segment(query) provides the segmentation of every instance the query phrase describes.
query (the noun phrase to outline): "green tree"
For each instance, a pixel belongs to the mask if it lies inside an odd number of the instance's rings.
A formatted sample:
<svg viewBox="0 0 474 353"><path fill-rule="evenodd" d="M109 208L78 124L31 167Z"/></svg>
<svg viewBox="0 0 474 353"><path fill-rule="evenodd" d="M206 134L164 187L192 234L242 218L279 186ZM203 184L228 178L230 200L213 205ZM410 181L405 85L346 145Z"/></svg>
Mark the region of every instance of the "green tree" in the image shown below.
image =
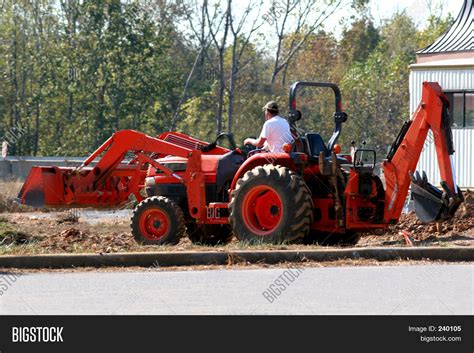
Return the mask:
<svg viewBox="0 0 474 353"><path fill-rule="evenodd" d="M201 94L200 96L191 98L186 101L181 108L182 119L178 124L178 130L191 135L196 138L206 141L212 141L216 138L215 119L215 104L216 98L215 89Z"/></svg>
<svg viewBox="0 0 474 353"><path fill-rule="evenodd" d="M417 33L417 48L420 49L424 48L431 44L439 37L445 32L449 29L454 20L451 14L448 14L445 18L433 15L428 18L428 25Z"/></svg>
<svg viewBox="0 0 474 353"><path fill-rule="evenodd" d="M346 65L355 62L362 62L366 60L370 54L376 47L380 40L380 36L378 31L371 20L367 18L363 18L352 23L350 28L343 31L342 38L339 44L340 57Z"/></svg>
<svg viewBox="0 0 474 353"><path fill-rule="evenodd" d="M417 31L411 19L404 12L396 15L382 26L380 42L364 62L355 62L346 74L342 82L342 86L345 97L346 107L349 117L342 140L347 148L351 139L355 139L359 143L366 141L368 145L376 149L380 155L385 156L389 146L395 138L403 122L409 119L409 91L408 87L409 65L415 60L416 38Z"/></svg>

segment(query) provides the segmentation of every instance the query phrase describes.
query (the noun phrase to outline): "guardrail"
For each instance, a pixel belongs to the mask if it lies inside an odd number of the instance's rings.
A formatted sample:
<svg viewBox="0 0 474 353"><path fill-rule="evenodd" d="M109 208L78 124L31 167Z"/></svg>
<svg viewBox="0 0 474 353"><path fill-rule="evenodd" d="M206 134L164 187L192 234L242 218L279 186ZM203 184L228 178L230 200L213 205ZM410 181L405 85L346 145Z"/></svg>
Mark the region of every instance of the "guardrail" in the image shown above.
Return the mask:
<svg viewBox="0 0 474 353"><path fill-rule="evenodd" d="M4 159L0 159L0 179L8 180L9 179L25 179L33 166L52 166L50 165L73 167L79 166L87 157L16 157L12 156Z"/></svg>

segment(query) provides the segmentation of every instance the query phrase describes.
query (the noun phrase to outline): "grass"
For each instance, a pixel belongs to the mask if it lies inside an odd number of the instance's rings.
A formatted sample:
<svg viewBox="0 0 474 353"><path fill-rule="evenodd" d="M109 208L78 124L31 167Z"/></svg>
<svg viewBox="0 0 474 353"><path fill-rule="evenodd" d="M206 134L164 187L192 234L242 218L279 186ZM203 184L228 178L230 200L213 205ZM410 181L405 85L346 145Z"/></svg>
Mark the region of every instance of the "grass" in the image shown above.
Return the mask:
<svg viewBox="0 0 474 353"><path fill-rule="evenodd" d="M19 204L14 201L18 194L23 184L23 181L17 180L12 180L10 181L0 181L0 213L7 212L23 212L29 209L28 207Z"/></svg>
<svg viewBox="0 0 474 353"><path fill-rule="evenodd" d="M41 250L43 249L37 247L33 244L26 244L20 245L10 244L12 245L4 246L0 246L0 256L7 255L37 255L46 254Z"/></svg>
<svg viewBox="0 0 474 353"><path fill-rule="evenodd" d="M5 222L0 222L0 246L12 247L10 246L29 244L35 241L36 239L25 232L19 231L13 228L9 223Z"/></svg>

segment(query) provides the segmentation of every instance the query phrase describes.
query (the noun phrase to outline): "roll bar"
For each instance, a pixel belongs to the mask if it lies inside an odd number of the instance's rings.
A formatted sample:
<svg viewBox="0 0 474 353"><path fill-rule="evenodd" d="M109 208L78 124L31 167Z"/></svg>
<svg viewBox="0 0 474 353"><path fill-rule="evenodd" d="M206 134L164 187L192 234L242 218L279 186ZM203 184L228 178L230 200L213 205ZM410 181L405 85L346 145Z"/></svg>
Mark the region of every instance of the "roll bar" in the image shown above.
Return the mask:
<svg viewBox="0 0 474 353"><path fill-rule="evenodd" d="M341 132L342 128L342 123L347 121L347 114L342 111L342 96L339 88L336 84L332 83L316 82L312 82L298 81L292 85L290 89L289 100L289 120L291 127L295 126L296 121L301 120L301 112L297 111L297 106L296 97L298 89L302 87L309 87L330 88L333 90L335 97L335 111L334 115L335 127L333 134L328 143L328 148L331 152Z"/></svg>

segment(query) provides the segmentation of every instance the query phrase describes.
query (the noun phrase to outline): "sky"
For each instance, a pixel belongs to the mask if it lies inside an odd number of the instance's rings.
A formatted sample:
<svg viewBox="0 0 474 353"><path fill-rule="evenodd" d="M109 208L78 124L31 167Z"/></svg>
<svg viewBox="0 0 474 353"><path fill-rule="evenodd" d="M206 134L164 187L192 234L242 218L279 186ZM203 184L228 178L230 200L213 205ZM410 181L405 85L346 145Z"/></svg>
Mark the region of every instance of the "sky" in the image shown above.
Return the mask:
<svg viewBox="0 0 474 353"><path fill-rule="evenodd" d="M373 18L376 24L380 24L385 19L389 18L394 14L405 10L409 16L413 18L414 22L419 28L423 28L430 13L430 2L432 10L436 15L442 12L443 16L449 13L455 18L460 11L462 7L464 0L371 0L369 7ZM338 21L342 18L351 14L346 10L344 11L340 11L334 15L334 20ZM336 28L336 36L340 35L342 28Z"/></svg>
<svg viewBox="0 0 474 353"><path fill-rule="evenodd" d="M370 0L369 8L372 17L376 25L380 24L385 20L391 18L395 13L405 11L412 17L416 26L421 29L426 25L428 16L430 15L430 6L434 15L440 15L444 18L449 13L455 18L461 10L464 0ZM333 32L338 39L342 33L343 27L342 23L349 23L347 19L354 14L352 9L348 6L353 0L343 0L344 6L325 21L324 28L329 32ZM238 12L243 12L246 7L256 0L235 0L234 5ZM262 13L268 13L272 5L272 0L263 0ZM273 27L266 25L261 30L266 34L273 33ZM273 0L276 5L284 4L287 1L279 0ZM211 4L219 0L211 0Z"/></svg>
<svg viewBox="0 0 474 353"><path fill-rule="evenodd" d="M450 13L453 18L456 18L462 7L464 0L370 0L369 7L369 11L376 26L378 26L386 20L391 18L395 13L404 11L413 19L414 23L419 29L423 29L427 24L427 20L430 14L430 7L432 13L437 16L445 17ZM239 23L241 17L250 4L255 6L252 14L248 16L243 26L243 33L248 33L253 22L257 17L258 12L262 23L259 32L260 36L253 35L253 41L258 48L272 51L276 42L274 26L268 19L273 3L277 8L286 5L286 0L262 0L262 7L258 6L259 1L255 0L233 0L233 11L236 16L236 23ZM337 11L324 21L323 28L326 32L333 33L337 39L341 38L345 26L349 26L351 22L350 18L354 15L354 11L350 5L353 0L342 0L343 5ZM290 33L296 23L295 18L290 18L287 23L286 30ZM312 15L315 16L319 15L318 8L324 8L324 0L320 0ZM178 25L182 25L182 30L191 34L188 22L185 21ZM217 2L222 4L222 0L209 0L210 10ZM199 17L199 11L195 11L195 15ZM167 0L170 1L183 1L181 0ZM211 9L211 17L213 12Z"/></svg>
<svg viewBox="0 0 474 353"><path fill-rule="evenodd" d="M408 14L412 17L417 25L423 26L429 13L429 7L427 4L432 3L435 10L436 10L437 6L441 5L443 9L443 13L447 13L449 12L455 17L459 12L464 1L462 0L419 0L398 0L394 1L372 0L370 6L372 10L372 14L375 20L379 21L384 18L390 17L394 13L398 11L406 10Z"/></svg>

